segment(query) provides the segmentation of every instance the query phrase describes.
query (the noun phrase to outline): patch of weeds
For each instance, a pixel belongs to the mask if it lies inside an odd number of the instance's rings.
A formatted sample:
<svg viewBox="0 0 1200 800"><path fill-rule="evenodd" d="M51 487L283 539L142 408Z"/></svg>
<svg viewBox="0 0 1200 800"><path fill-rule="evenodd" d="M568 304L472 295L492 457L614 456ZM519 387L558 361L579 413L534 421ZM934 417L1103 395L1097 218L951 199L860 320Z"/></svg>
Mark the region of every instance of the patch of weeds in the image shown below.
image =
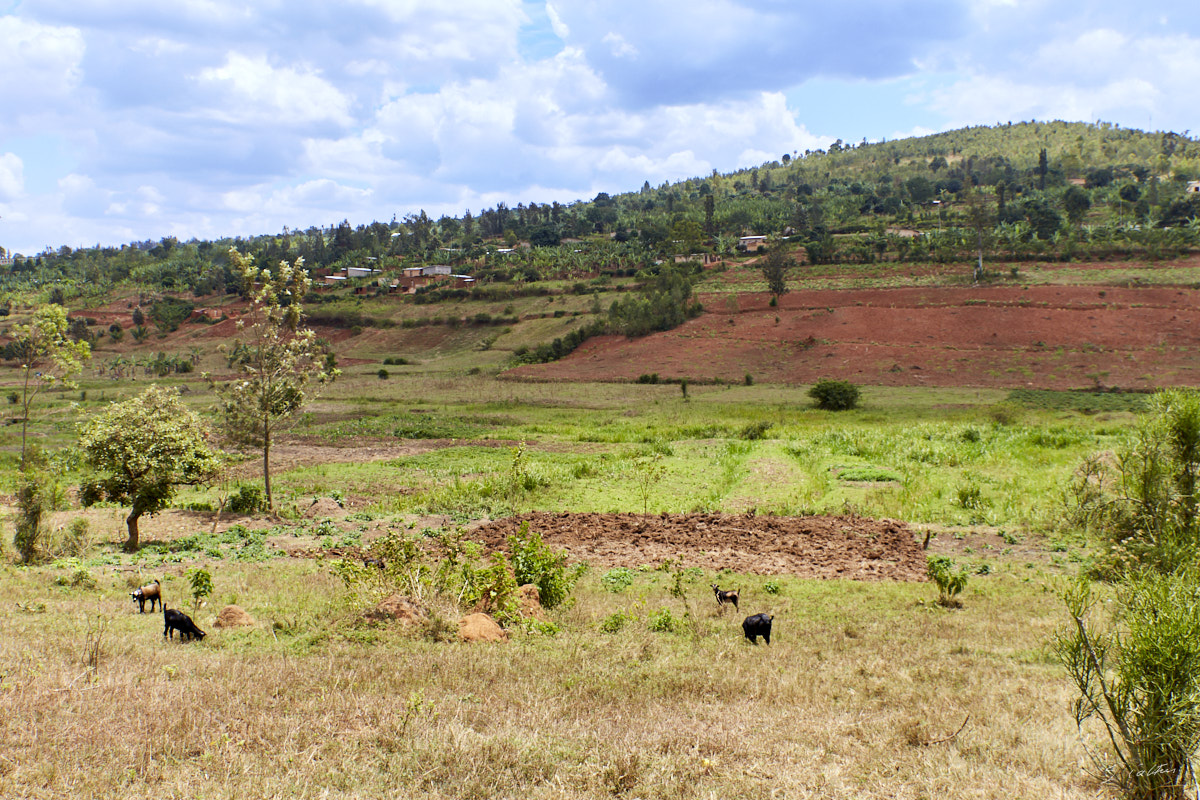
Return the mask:
<svg viewBox="0 0 1200 800"><path fill-rule="evenodd" d="M758 421L747 425L740 431L740 438L747 441L756 441L764 439L767 432L773 427L773 423L768 421Z"/></svg>
<svg viewBox="0 0 1200 800"><path fill-rule="evenodd" d="M838 479L849 482L901 482L903 477L894 471L872 466L857 466L843 469L838 475Z"/></svg>
<svg viewBox="0 0 1200 800"><path fill-rule="evenodd" d="M963 509L980 509L986 507L987 502L983 496L981 488L977 485L973 484L968 484L958 488L956 492L958 503Z"/></svg>
<svg viewBox="0 0 1200 800"><path fill-rule="evenodd" d="M97 585L95 580L87 569L75 558L67 558L54 562L55 567L69 570L66 574L57 576L54 581L57 586L79 589L95 589Z"/></svg>
<svg viewBox="0 0 1200 800"><path fill-rule="evenodd" d="M682 628L682 620L674 616L669 609L664 608L650 615L647 621L649 630L658 633L676 633Z"/></svg>
<svg viewBox="0 0 1200 800"><path fill-rule="evenodd" d="M612 593L620 593L633 584L634 573L629 569L624 567L612 568L602 576L601 582L605 589Z"/></svg>
<svg viewBox="0 0 1200 800"><path fill-rule="evenodd" d="M762 588L764 592L771 595L776 595L780 593L781 588L777 580L769 580L764 583Z"/></svg>
<svg viewBox="0 0 1200 800"><path fill-rule="evenodd" d="M631 622L635 617L624 610L620 610L605 618L600 624L600 630L606 633L616 633L623 629L627 623Z"/></svg>

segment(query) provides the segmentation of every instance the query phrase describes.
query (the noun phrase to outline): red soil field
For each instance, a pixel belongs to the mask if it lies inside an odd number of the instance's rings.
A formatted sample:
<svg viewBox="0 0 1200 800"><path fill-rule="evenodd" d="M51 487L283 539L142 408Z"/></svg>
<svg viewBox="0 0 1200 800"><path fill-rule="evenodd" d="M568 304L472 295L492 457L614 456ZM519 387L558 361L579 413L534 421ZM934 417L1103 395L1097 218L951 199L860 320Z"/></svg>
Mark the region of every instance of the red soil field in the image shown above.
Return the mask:
<svg viewBox="0 0 1200 800"><path fill-rule="evenodd" d="M668 559L682 568L699 567L712 572L724 569L760 575L787 574L806 578L923 581L926 575L926 558L916 534L902 522L851 516L827 517L785 517L715 514L659 515L533 512L484 524L471 530L470 537L494 548L507 549L506 540L525 522L554 550L566 550L571 561L586 561L595 567L622 567L657 566Z"/></svg>
<svg viewBox="0 0 1200 800"><path fill-rule="evenodd" d="M769 307L769 294L740 294L733 309L727 295L701 295L706 313L676 329L633 340L615 336L593 338L560 362L519 367L507 375L544 380L633 380L654 372L662 378L742 382L747 372L760 382L807 384L828 377L869 385L1068 389L1107 387L1134 389L1200 384L1200 290L1187 286L1162 287L1080 286L986 286L792 291L782 297L777 308Z"/></svg>

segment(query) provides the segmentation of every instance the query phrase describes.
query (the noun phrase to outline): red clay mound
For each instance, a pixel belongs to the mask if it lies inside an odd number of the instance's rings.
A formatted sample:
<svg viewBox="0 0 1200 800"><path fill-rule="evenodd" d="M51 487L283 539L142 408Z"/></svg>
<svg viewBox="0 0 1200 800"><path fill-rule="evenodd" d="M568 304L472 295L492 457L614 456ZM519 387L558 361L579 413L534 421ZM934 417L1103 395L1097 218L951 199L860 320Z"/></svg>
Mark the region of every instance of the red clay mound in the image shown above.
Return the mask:
<svg viewBox="0 0 1200 800"><path fill-rule="evenodd" d="M484 524L472 532L472 537L493 548L506 549L506 539L525 522L554 549L567 551L572 561L586 561L596 566L634 568L671 559L682 567L699 567L713 571L725 569L754 574L787 574L805 578L922 581L926 576L926 558L914 532L902 522L855 517L785 517L702 514L641 516L636 514L563 513L557 514L535 512Z"/></svg>

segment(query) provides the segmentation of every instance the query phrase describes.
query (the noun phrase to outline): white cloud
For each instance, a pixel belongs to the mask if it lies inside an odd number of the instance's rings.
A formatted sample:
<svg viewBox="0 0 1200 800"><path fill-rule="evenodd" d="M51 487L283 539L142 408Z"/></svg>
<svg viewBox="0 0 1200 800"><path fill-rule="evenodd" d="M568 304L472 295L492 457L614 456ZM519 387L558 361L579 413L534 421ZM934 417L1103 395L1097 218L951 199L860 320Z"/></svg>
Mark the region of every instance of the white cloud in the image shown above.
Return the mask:
<svg viewBox="0 0 1200 800"><path fill-rule="evenodd" d="M0 158L0 200L14 200L20 197L24 191L23 162L19 157L12 153L4 153Z"/></svg>
<svg viewBox="0 0 1200 800"><path fill-rule="evenodd" d="M74 92L81 80L80 66L85 50L84 38L77 28L47 25L13 16L0 16L0 39L5 51L3 67L0 71L0 108L5 109L5 114L27 114L45 107L56 105Z"/></svg>
<svg viewBox="0 0 1200 800"><path fill-rule="evenodd" d="M233 122L256 122L262 124L289 125L325 121L346 124L350 123L350 102L346 96L308 66L275 68L263 57L252 58L236 53L230 53L223 67L204 69L199 76L200 81L225 85L233 102L230 109L212 112Z"/></svg>
<svg viewBox="0 0 1200 800"><path fill-rule="evenodd" d="M609 52L615 57L623 59L630 59L638 56L638 49L620 34L615 32L610 31L600 40L609 47Z"/></svg>
<svg viewBox="0 0 1200 800"><path fill-rule="evenodd" d="M570 36L570 29L562 19L557 10L551 2L546 2L545 9L553 31L560 39L565 40Z"/></svg>

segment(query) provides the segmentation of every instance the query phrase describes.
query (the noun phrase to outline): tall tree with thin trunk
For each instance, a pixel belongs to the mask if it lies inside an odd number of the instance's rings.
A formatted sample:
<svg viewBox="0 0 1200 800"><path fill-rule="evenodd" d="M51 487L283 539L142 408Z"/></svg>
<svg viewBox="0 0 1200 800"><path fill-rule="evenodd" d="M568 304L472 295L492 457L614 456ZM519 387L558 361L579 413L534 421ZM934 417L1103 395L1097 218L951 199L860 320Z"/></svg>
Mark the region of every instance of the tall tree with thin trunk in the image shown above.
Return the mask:
<svg viewBox="0 0 1200 800"><path fill-rule="evenodd" d="M85 341L74 341L69 335L68 310L59 304L49 304L36 309L28 325L16 325L13 329L14 345L21 360L21 381L20 404L22 413L21 446L21 466L25 466L27 447L27 430L31 407L38 394L44 389L57 388L75 388L70 378L81 371L85 362L91 358L90 344Z"/></svg>
<svg viewBox="0 0 1200 800"><path fill-rule="evenodd" d="M795 265L795 260L790 254L786 243L781 242L774 245L761 260L761 269L768 286L768 290L772 295L775 301L788 291L786 280L787 271Z"/></svg>
<svg viewBox="0 0 1200 800"><path fill-rule="evenodd" d="M970 191L967 195L967 222L976 240L977 260L973 276L974 282L979 283L984 277L984 250L991 238L995 225L995 217L985 194L977 188Z"/></svg>
<svg viewBox="0 0 1200 800"><path fill-rule="evenodd" d="M220 399L226 433L238 444L252 447L262 452L264 491L268 509L274 509L271 481L270 455L275 436L288 424L311 396L314 386L326 383L339 375L338 370L330 368L312 330L301 328L304 300L310 288L310 279L301 257L292 264L282 260L274 270L255 268L252 258L230 248L231 265L240 278L250 305L238 326L241 335L230 353L230 364L241 373L231 380L218 381L206 375Z"/></svg>

